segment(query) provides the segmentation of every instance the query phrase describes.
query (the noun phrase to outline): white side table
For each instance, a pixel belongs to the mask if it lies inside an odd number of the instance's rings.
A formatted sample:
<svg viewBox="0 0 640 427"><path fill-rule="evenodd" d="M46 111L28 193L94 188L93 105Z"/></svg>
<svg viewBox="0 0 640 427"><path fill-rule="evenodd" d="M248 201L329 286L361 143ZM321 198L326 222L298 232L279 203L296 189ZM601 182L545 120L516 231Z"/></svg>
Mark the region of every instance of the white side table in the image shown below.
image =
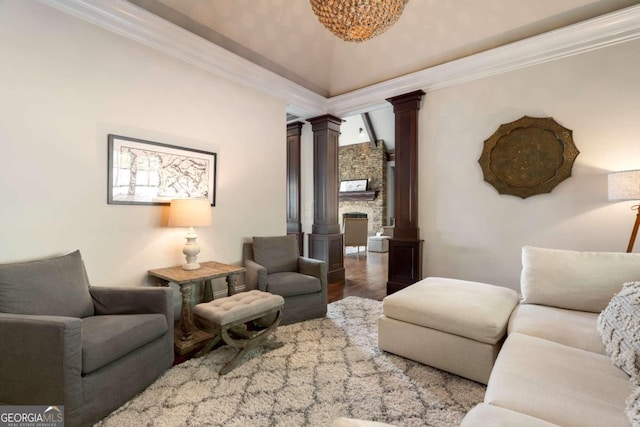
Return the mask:
<svg viewBox="0 0 640 427"><path fill-rule="evenodd" d="M389 248L389 236L370 236L368 239L368 250L371 252L378 252L383 253L388 252Z"/></svg>

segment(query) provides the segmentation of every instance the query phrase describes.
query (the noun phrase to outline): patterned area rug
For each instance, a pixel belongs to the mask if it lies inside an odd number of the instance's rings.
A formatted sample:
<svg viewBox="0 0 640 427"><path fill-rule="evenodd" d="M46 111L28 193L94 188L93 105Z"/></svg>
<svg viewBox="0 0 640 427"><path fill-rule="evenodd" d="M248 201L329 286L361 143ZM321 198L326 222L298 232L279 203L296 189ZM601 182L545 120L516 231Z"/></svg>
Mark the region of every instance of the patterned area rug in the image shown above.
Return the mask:
<svg viewBox="0 0 640 427"><path fill-rule="evenodd" d="M275 350L255 349L246 356L244 363L227 375L220 377L217 372L238 350L222 347L200 359L193 359L172 368L143 392L96 425L103 427L142 426L330 426L333 419L342 416L385 422L401 426L458 426L465 413L484 398L485 386L379 350L377 346L377 320L382 311L382 302L356 297L350 297L329 305L327 317L280 327L276 337L287 345Z"/></svg>

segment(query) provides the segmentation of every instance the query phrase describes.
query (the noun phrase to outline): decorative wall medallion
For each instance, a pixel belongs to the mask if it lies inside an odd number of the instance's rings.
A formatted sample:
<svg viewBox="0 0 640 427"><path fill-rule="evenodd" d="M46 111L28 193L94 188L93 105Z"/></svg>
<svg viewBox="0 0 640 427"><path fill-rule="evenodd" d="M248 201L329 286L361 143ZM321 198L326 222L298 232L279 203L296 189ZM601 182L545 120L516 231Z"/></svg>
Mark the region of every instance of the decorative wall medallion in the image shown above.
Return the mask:
<svg viewBox="0 0 640 427"><path fill-rule="evenodd" d="M511 123L502 124L494 134L484 142L483 153L478 161L482 168L485 181L494 186L500 194L508 194L523 198L552 191L558 184L570 176L573 164L579 152L572 139L572 131L560 125L552 118L536 118L525 116Z"/></svg>

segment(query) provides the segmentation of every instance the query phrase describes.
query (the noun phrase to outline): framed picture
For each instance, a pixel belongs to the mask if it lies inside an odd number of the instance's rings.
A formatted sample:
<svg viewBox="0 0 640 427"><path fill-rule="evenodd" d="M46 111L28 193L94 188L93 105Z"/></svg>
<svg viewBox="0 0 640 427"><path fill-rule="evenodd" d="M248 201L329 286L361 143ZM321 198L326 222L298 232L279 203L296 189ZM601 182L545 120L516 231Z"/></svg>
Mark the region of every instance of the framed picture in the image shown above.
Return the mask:
<svg viewBox="0 0 640 427"><path fill-rule="evenodd" d="M368 179L361 179L359 180L345 180L340 182L339 192L346 192L363 191L367 191Z"/></svg>
<svg viewBox="0 0 640 427"><path fill-rule="evenodd" d="M207 198L215 207L216 153L186 148L117 135L108 134L108 204L119 204L164 205L177 198Z"/></svg>

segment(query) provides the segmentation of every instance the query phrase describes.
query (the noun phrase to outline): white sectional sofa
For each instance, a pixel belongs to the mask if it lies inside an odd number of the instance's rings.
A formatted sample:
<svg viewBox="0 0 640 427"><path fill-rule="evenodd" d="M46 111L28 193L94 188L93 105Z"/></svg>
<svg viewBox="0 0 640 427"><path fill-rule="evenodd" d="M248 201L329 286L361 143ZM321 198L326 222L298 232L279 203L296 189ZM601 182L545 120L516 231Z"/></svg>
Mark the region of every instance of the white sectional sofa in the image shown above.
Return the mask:
<svg viewBox="0 0 640 427"><path fill-rule="evenodd" d="M473 409L464 419L462 426L628 426L632 424L633 410L630 396L635 393L635 416L638 415L638 385L630 381L630 376L612 362L597 328L599 314L607 308L612 297L623 288L625 282L640 281L640 254L581 252L524 247L523 252L523 267L521 281L522 300L510 316L507 337L498 356L490 376L484 402ZM636 298L637 309L626 319L619 318L627 331L635 330L635 354L640 356L640 338L637 331L640 327L640 298Z"/></svg>
<svg viewBox="0 0 640 427"><path fill-rule="evenodd" d="M387 306L379 324L379 348L488 384L484 402L472 409L463 420L462 426L532 426L640 426L640 283L633 283L635 293L624 314L612 311L610 302L616 293L622 294L623 283L640 281L640 254L569 251L526 247L522 250L521 302L510 306L508 293L496 295L490 285L433 278L427 279L386 298L383 306ZM486 381L483 373L488 363L493 363L489 353L476 352L479 361L469 361L469 355L448 358L454 366L444 365L446 353L478 345L495 349L498 355ZM473 317L484 320L484 331L498 331L488 340L473 332L474 328L464 325ZM493 316L486 312L477 316L477 301L488 301L500 308ZM452 304L456 295L469 302L455 303L448 309L436 308L441 304ZM420 293L436 299L424 304L424 309L420 313ZM446 284L452 284L450 294L443 297L439 296ZM466 313L456 325L456 313ZM508 333L503 341L499 334L501 328ZM597 320L602 311L607 322ZM432 348L440 345L440 353L436 354ZM605 349L602 335L609 344Z"/></svg>

